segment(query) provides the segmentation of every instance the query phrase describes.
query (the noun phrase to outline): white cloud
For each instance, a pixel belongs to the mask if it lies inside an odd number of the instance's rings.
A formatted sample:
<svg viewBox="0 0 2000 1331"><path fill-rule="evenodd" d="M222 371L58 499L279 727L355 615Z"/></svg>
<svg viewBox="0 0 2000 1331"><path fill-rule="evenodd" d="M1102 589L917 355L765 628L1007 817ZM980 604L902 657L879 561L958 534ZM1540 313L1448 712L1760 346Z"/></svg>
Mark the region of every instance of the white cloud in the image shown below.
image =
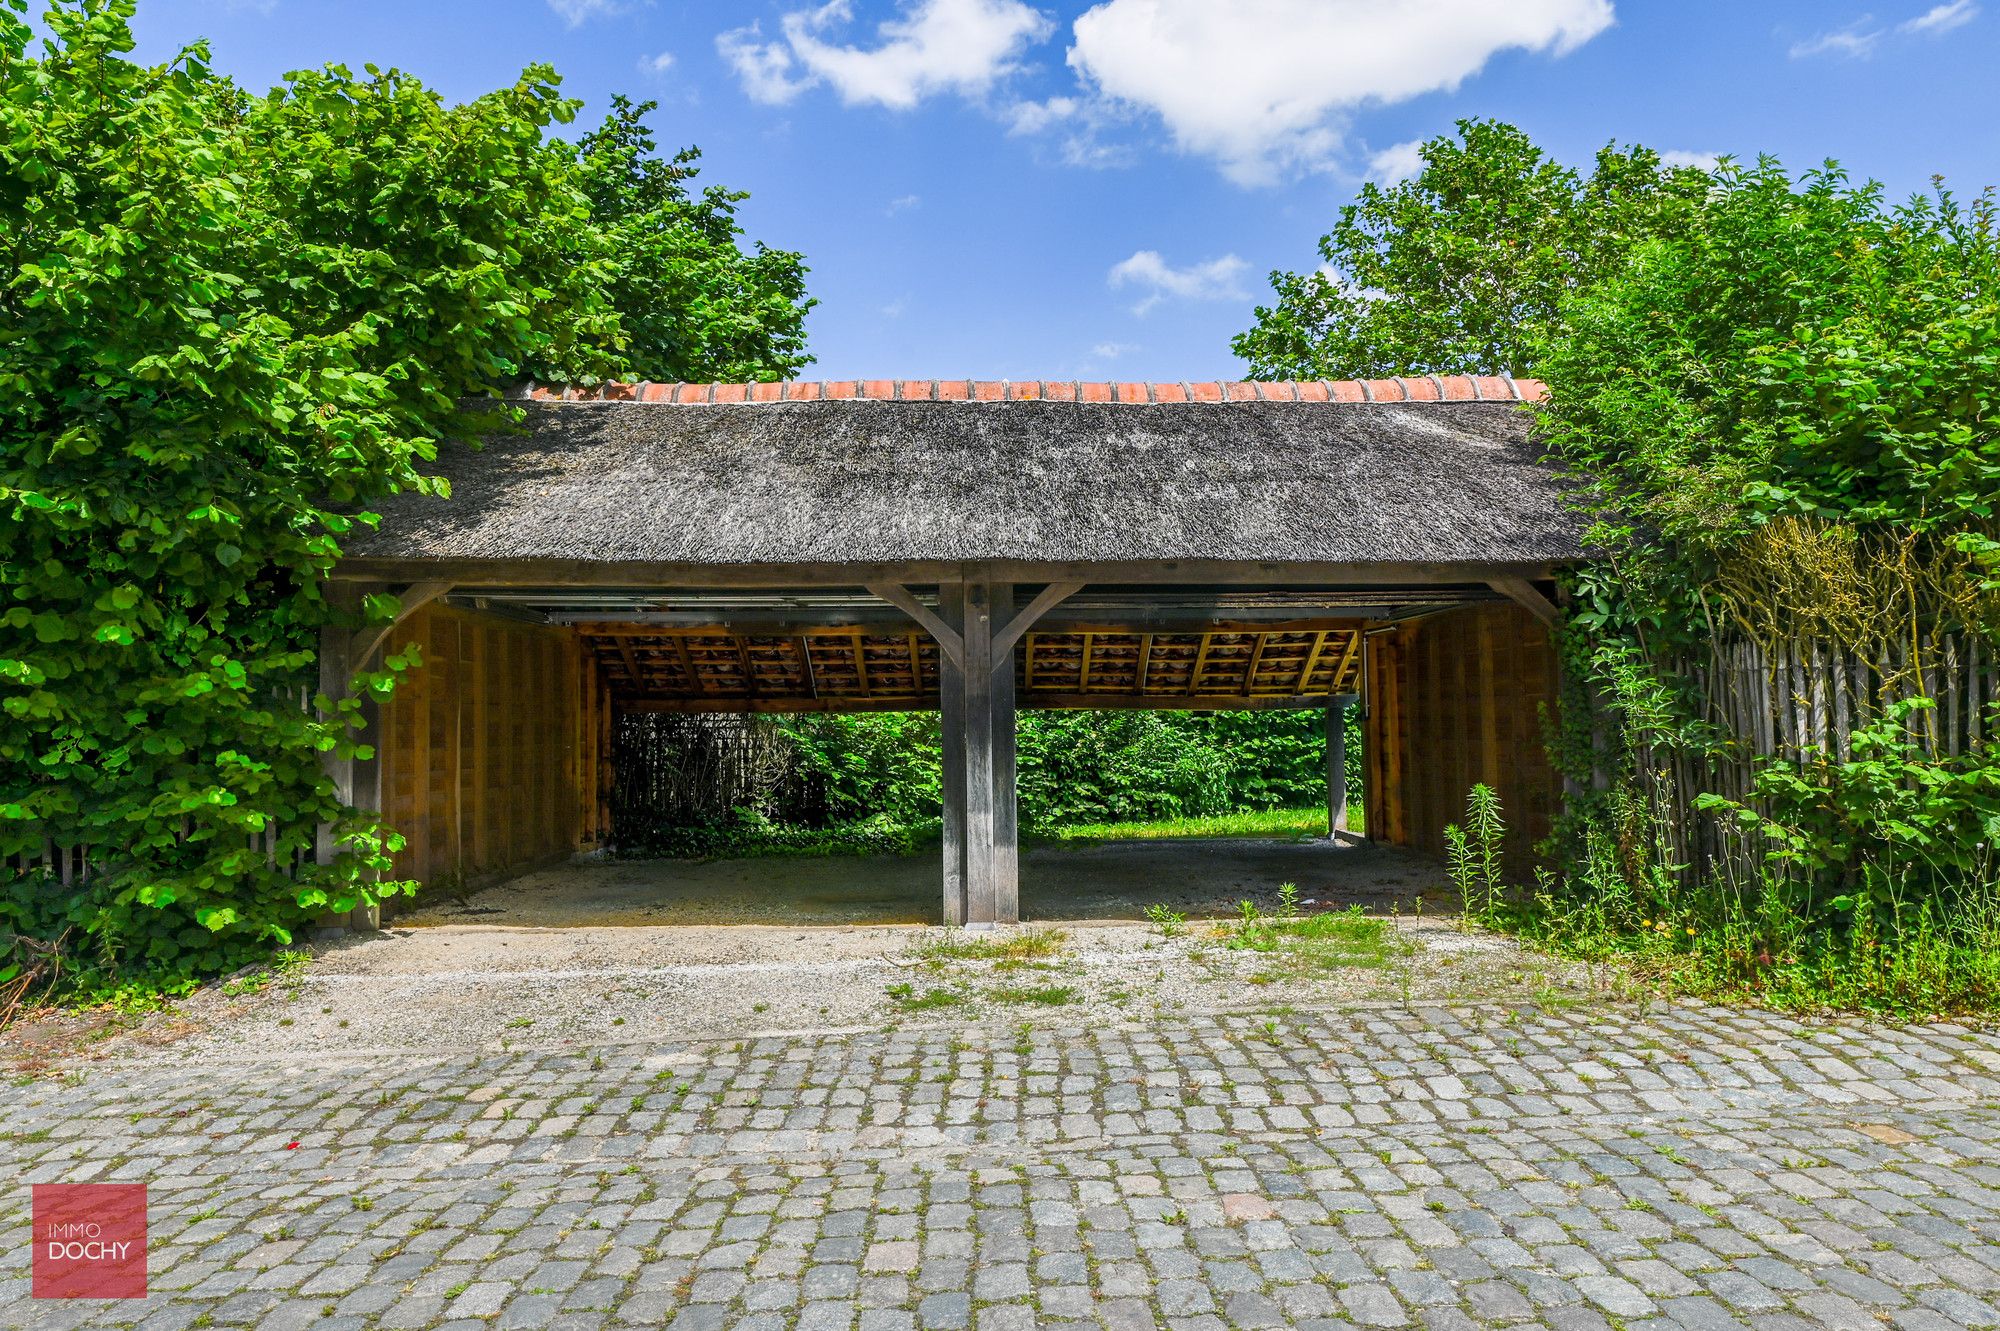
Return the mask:
<svg viewBox="0 0 2000 1331"><path fill-rule="evenodd" d="M1934 7L1923 14L1899 24L1898 32L1933 36L1942 34L1968 24L1980 14L1980 7L1974 0L1949 0Z"/></svg>
<svg viewBox="0 0 2000 1331"><path fill-rule="evenodd" d="M1847 26L1814 35L1794 43L1788 51L1792 59L1799 59L1828 55L1859 59L1871 57L1884 40L1892 35L1910 37L1937 37L1973 22L1981 12L1977 0L1946 0L1919 15L1889 27L1877 24L1872 14L1865 14Z"/></svg>
<svg viewBox="0 0 2000 1331"><path fill-rule="evenodd" d="M588 19L605 16L618 12L622 7L620 0L547 0L549 7L570 27L577 27Z"/></svg>
<svg viewBox="0 0 2000 1331"><path fill-rule="evenodd" d="M1660 153L1661 162L1669 168L1689 167L1712 173L1719 165L1721 155L1717 153L1682 150L1667 150Z"/></svg>
<svg viewBox="0 0 2000 1331"><path fill-rule="evenodd" d="M1091 350L1091 357L1101 360L1115 360L1126 354L1140 349L1139 345L1112 341L1108 341L1094 345Z"/></svg>
<svg viewBox="0 0 2000 1331"><path fill-rule="evenodd" d="M1182 268L1173 268L1158 251L1141 250L1112 267L1108 274L1108 283L1115 289L1136 286L1148 292L1133 309L1133 313L1142 316L1166 299L1226 300L1247 298L1239 279L1248 264L1234 253Z"/></svg>
<svg viewBox="0 0 2000 1331"><path fill-rule="evenodd" d="M1865 17L1848 27L1821 33L1793 44L1788 53L1791 58L1800 59L1832 54L1853 58L1864 58L1871 55L1883 36L1882 29L1869 27L1870 17Z"/></svg>
<svg viewBox="0 0 2000 1331"><path fill-rule="evenodd" d="M642 72L657 75L663 75L669 71L675 63L675 56L670 52L662 52L650 57L642 57L638 65Z"/></svg>
<svg viewBox="0 0 2000 1331"><path fill-rule="evenodd" d="M1393 185L1416 175L1423 169L1422 140L1412 140L1383 149L1372 156L1369 165L1369 178L1383 185Z"/></svg>
<svg viewBox="0 0 2000 1331"><path fill-rule="evenodd" d="M793 77L794 59L784 44L763 42L758 24L747 27L722 33L716 39L717 50L733 68L747 95L756 101L772 105L788 102L813 83L811 77Z"/></svg>
<svg viewBox="0 0 2000 1331"><path fill-rule="evenodd" d="M977 96L1014 69L1020 51L1051 32L1049 19L1020 0L907 0L898 16L878 25L873 46L842 44L827 37L835 28L852 21L852 0L829 0L825 4L784 14L778 39L765 41L757 25L725 32L717 38L718 51L731 63L751 98L779 104L820 83L829 84L847 103L909 109L929 95L950 92Z"/></svg>
<svg viewBox="0 0 2000 1331"><path fill-rule="evenodd" d="M913 193L900 196L892 200L885 206L884 215L892 217L901 212L918 207L922 201L919 195Z"/></svg>
<svg viewBox="0 0 2000 1331"><path fill-rule="evenodd" d="M1011 134L1035 134L1074 119L1083 108L1083 103L1075 97L1057 96L1042 102L1022 101L1012 104L1005 112Z"/></svg>
<svg viewBox="0 0 2000 1331"><path fill-rule="evenodd" d="M1613 22L1612 0L1270 0L1103 0L1076 19L1068 62L1100 96L1158 114L1181 149L1216 158L1231 177L1246 182L1268 180L1286 166L1323 166L1340 145L1344 117L1363 104L1396 102L1429 92L1454 88L1502 50L1521 49L1566 54L1606 29Z"/></svg>

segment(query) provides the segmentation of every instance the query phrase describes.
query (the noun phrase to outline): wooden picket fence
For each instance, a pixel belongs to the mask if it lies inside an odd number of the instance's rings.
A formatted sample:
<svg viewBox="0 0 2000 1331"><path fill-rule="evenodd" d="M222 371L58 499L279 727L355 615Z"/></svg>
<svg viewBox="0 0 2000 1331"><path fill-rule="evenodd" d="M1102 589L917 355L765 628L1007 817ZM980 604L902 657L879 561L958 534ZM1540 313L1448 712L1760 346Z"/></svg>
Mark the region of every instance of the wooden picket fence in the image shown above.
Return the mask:
<svg viewBox="0 0 2000 1331"><path fill-rule="evenodd" d="M1755 772L1773 758L1802 763L1813 753L1852 758L1852 734L1898 702L1929 697L1935 706L1911 714L1909 740L1927 755L1945 760L2000 742L2000 652L1971 634L1939 634L1921 642L1883 643L1861 649L1815 641L1756 642L1742 637L1719 642L1707 659L1682 662L1680 672L1691 680L1706 706L1705 719L1729 737L1716 753L1664 745L1643 746L1638 754L1641 782L1664 853L1693 877L1754 881L1760 850L1725 821L1694 807L1704 792L1751 805Z"/></svg>

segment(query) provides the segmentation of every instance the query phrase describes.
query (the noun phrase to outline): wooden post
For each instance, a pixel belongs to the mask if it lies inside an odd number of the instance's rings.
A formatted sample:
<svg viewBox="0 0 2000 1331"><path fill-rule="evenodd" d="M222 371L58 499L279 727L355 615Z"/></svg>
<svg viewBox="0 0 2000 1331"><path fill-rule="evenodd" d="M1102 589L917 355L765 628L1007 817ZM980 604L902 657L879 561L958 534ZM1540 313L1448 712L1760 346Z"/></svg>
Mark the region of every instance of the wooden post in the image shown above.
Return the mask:
<svg viewBox="0 0 2000 1331"><path fill-rule="evenodd" d="M1329 839L1333 840L1347 827L1348 801L1345 737L1351 697L1338 695L1329 699L1325 717L1326 737L1327 798Z"/></svg>
<svg viewBox="0 0 2000 1331"><path fill-rule="evenodd" d="M987 658L991 664L989 706L994 800L993 849L990 867L995 921L1012 924L1019 920L1019 875L1016 746L1016 682L1012 644L1024 636L1027 625L1015 619L1011 584L991 584L989 601L996 640L988 645ZM997 639L1003 629L1013 629L1012 637L1004 643ZM1030 618L1025 612L1018 620Z"/></svg>
<svg viewBox="0 0 2000 1331"><path fill-rule="evenodd" d="M1040 616L1081 588L1081 583L1051 583L1016 614L1012 584L994 581L989 570L968 568L961 578L940 583L938 609L934 613L901 584L869 583L870 592L902 609L932 634L939 646L943 779L943 913L946 923L979 926L1019 921L1015 727L1016 691L1013 651Z"/></svg>
<svg viewBox="0 0 2000 1331"><path fill-rule="evenodd" d="M954 652L939 652L942 768L943 835L943 917L946 924L962 925L970 921L966 874L966 765L965 754L966 704L964 671ZM940 586L940 607L943 621L956 633L963 627L965 595L963 583L950 583Z"/></svg>
<svg viewBox="0 0 2000 1331"><path fill-rule="evenodd" d="M379 755L363 761L329 752L322 761L342 803L374 813L381 808L380 788L381 764ZM333 704L347 697L352 675L367 663L353 656L362 645L350 629L330 628L322 630L319 659L319 691ZM379 910L365 907L343 915L328 915L321 920L323 927L379 928ZM378 705L371 698L362 700L360 740L379 744L381 728ZM330 827L320 827L316 840L316 860L323 865L332 863L338 849ZM359 606L362 588L330 583L326 593L347 607Z"/></svg>
<svg viewBox="0 0 2000 1331"><path fill-rule="evenodd" d="M963 582L964 601L961 640L963 644L964 892L966 923L976 925L1011 922L1018 916L1017 903L1001 901L998 843L1001 827L997 805L1013 800L1012 786L1002 789L996 756L996 702L991 661L993 625L992 583L976 574Z"/></svg>

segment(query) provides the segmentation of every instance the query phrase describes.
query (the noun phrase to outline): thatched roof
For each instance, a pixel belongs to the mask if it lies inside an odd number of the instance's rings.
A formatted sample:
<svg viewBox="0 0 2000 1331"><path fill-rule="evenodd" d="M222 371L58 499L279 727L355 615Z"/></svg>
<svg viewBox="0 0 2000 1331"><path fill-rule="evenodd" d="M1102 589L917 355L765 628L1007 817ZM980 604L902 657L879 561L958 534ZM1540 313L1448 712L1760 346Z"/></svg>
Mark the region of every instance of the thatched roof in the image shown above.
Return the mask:
<svg viewBox="0 0 2000 1331"><path fill-rule="evenodd" d="M1431 400L1364 401L1354 385L1227 386L1215 402L1182 389L1094 401L972 392L912 401L897 384L889 401L863 395L755 402L710 393L684 406L682 390L601 392L594 400L529 400L525 433L443 450L436 469L452 483L449 501L408 494L383 502L381 530L350 541L349 558L404 561L488 559L734 565L926 561L1274 561L1335 564L1554 563L1579 557L1580 521L1564 507L1562 482L1540 461L1529 410L1517 401L1442 400L1479 393L1476 384L1506 384L1509 399L1527 395L1509 381L1413 380Z"/></svg>

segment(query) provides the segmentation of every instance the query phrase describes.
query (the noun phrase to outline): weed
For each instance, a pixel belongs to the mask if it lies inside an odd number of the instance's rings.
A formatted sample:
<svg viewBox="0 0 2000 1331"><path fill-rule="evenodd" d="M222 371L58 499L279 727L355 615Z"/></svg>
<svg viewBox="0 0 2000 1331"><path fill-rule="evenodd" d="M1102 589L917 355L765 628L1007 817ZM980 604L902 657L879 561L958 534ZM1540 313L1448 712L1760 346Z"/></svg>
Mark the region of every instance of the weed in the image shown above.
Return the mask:
<svg viewBox="0 0 2000 1331"><path fill-rule="evenodd" d="M1076 1000L1076 990L1067 986L1046 986L1042 987L1002 986L989 991L988 996L995 1002L1044 1006L1060 1006L1070 1004Z"/></svg>
<svg viewBox="0 0 2000 1331"><path fill-rule="evenodd" d="M1068 936L1062 929L1030 929L1013 934L998 936L968 935L949 928L940 936L922 939L911 948L912 955L927 961L1009 961L1018 962L1051 958L1060 954Z"/></svg>
<svg viewBox="0 0 2000 1331"><path fill-rule="evenodd" d="M1145 917L1159 929L1160 935L1164 938L1172 938L1178 936L1184 932L1186 917L1184 913L1174 911L1162 904L1156 903L1145 908Z"/></svg>
<svg viewBox="0 0 2000 1331"><path fill-rule="evenodd" d="M919 1011L940 1009L961 1005L969 1001L965 994L951 989L935 988L919 993L912 984L900 983L888 986L885 991L901 1011Z"/></svg>
<svg viewBox="0 0 2000 1331"><path fill-rule="evenodd" d="M1366 916L1359 906L1307 915L1266 915L1248 900L1241 902L1238 918L1229 926L1224 939L1227 948L1269 955L1284 971L1305 972L1345 968L1383 968L1399 952L1399 942L1388 920ZM1297 889L1288 884L1279 890L1281 906L1289 897L1295 905Z"/></svg>

